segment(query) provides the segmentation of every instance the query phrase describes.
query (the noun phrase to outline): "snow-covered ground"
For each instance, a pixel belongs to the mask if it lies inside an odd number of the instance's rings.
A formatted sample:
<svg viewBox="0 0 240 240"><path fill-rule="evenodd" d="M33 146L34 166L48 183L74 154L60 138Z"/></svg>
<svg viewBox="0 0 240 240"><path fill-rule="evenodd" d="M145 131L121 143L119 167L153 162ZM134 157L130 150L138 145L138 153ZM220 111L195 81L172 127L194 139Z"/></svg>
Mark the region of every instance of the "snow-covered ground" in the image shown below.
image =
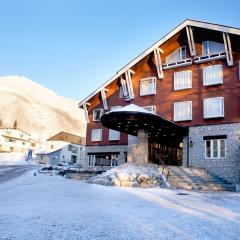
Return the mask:
<svg viewBox="0 0 240 240"><path fill-rule="evenodd" d="M240 193L202 193L170 190L157 188L153 189L110 187L84 183L80 181L70 180L57 176L48 176L42 175L34 176L32 171L18 178L0 185L0 240L22 240L79 239L92 239L96 240L105 239L124 239L135 240L144 239L148 240L171 239L212 239L216 240L239 239L240 233ZM184 192L190 195L177 195Z"/></svg>

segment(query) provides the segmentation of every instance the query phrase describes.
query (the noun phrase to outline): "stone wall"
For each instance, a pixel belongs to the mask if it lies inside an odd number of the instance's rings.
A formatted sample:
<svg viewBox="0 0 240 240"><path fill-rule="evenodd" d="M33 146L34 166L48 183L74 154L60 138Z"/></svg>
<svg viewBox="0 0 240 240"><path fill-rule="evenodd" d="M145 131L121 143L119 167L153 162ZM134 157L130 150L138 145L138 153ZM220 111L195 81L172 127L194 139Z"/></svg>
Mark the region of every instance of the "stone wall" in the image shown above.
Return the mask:
<svg viewBox="0 0 240 240"><path fill-rule="evenodd" d="M104 146L86 146L85 151L85 155L83 163L83 167L88 167L88 153L92 153L109 152L119 152L120 154L118 158L118 165L124 164L125 162L125 158L126 158L124 153L127 153L128 149L128 145L108 145Z"/></svg>
<svg viewBox="0 0 240 240"><path fill-rule="evenodd" d="M205 168L209 172L233 183L237 183L240 179L240 139L239 141L240 133L240 123L230 124L213 125L193 127L189 127L189 142L192 141L192 146L189 146L189 166ZM213 136L216 135L227 135L226 144L226 158L222 159L205 159L205 142L203 139L204 136ZM184 150L183 165L187 165L187 137L184 141Z"/></svg>

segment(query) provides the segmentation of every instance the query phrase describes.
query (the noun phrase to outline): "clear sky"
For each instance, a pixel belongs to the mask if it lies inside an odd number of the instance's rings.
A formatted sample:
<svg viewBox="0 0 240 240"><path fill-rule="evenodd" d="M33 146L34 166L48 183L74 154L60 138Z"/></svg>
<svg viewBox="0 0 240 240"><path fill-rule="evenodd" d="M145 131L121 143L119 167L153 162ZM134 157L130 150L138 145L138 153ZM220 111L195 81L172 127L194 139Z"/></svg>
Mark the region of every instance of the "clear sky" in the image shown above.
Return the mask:
<svg viewBox="0 0 240 240"><path fill-rule="evenodd" d="M216 1L210 0L187 1L137 0L0 0L0 76L11 75L18 75L25 76L63 96L81 100L106 81L122 67L155 42L187 18L206 21L228 25L240 28L240 0L220 0Z"/></svg>

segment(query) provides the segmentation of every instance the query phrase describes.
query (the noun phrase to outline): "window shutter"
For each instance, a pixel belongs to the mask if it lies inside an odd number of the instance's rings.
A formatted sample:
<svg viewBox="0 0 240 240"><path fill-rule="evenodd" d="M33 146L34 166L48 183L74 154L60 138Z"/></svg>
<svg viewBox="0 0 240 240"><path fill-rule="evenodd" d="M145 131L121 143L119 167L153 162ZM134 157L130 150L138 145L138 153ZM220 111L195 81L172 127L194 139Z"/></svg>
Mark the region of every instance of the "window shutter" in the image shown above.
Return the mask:
<svg viewBox="0 0 240 240"><path fill-rule="evenodd" d="M214 98L210 98L204 99L204 118L209 118L224 117L224 98L222 97L216 97Z"/></svg>
<svg viewBox="0 0 240 240"><path fill-rule="evenodd" d="M156 79L155 77L151 77L149 78L141 79L140 82L140 96L142 96L156 94Z"/></svg>
<svg viewBox="0 0 240 240"><path fill-rule="evenodd" d="M115 141L120 139L120 132L118 131L114 131L116 130L109 129L109 141Z"/></svg>
<svg viewBox="0 0 240 240"><path fill-rule="evenodd" d="M177 72L174 73L174 90L179 90L192 88L192 72L189 70L185 71Z"/></svg>
<svg viewBox="0 0 240 240"><path fill-rule="evenodd" d="M92 132L91 141L101 141L102 139L102 129L92 129Z"/></svg>
<svg viewBox="0 0 240 240"><path fill-rule="evenodd" d="M183 102L178 102L174 103L174 121L183 121L192 120L192 102L190 101L187 101Z"/></svg>
<svg viewBox="0 0 240 240"><path fill-rule="evenodd" d="M204 67L203 70L203 86L206 86L218 84L222 84L223 82L223 78L222 65L211 65L213 66Z"/></svg>

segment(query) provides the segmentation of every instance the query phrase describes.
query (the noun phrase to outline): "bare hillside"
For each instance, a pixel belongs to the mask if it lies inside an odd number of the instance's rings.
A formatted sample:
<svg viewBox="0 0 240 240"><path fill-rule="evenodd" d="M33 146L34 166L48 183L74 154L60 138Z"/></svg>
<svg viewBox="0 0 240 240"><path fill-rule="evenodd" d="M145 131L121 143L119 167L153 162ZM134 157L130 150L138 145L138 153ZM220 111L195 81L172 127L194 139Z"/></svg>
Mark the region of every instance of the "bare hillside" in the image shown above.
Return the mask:
<svg viewBox="0 0 240 240"><path fill-rule="evenodd" d="M64 131L81 136L85 136L85 128L86 124L84 119L84 115L82 110L78 108L78 101L61 97L48 89L24 77L12 76L0 78L0 121L1 127L13 127L15 122L18 128L27 132L38 138L45 139L55 134L60 131Z"/></svg>

